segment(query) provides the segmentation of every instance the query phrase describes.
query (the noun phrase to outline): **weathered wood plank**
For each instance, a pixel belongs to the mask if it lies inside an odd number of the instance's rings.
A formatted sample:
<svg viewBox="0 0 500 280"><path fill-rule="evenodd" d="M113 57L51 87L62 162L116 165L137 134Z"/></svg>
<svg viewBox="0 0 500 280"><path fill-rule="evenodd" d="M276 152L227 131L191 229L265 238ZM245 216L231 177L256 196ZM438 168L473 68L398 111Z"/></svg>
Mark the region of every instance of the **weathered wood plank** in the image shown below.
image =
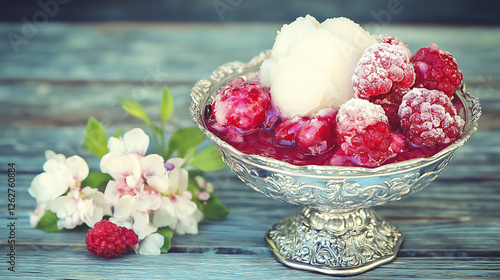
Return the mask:
<svg viewBox="0 0 500 280"><path fill-rule="evenodd" d="M62 1L54 7L46 3L51 21L85 22L100 21L149 21L153 22L164 21L222 22L261 21L274 21L287 22L309 13L320 19L336 16L343 16L361 22L422 23L467 24L498 24L499 20L495 11L499 7L497 2L489 0L477 0L473 2L463 1L443 0L437 2L430 0L422 0L417 3L410 1L389 2L381 1L362 1L360 6L337 0L326 1L316 0L305 2L297 1L292 4L285 0L276 0L271 2L263 0L245 1L214 1L192 0L187 2L151 0L140 4L132 0L121 0L119 6L112 2L106 3L96 0L89 0L84 2ZM24 16L30 21L34 13L42 11L43 2L34 2L27 0L20 0L6 4L0 12L0 18L6 21L20 22ZM427 8L432 5L432 9Z"/></svg>
<svg viewBox="0 0 500 280"><path fill-rule="evenodd" d="M18 51L5 39L0 45L1 66L0 77L4 80L34 79L43 80L106 81L129 81L142 82L150 71L168 81L192 81L209 76L214 68L224 63L237 60L246 62L261 51L272 47L277 30L282 26L277 23L203 24L73 24L53 23L41 27L34 37L19 46ZM372 24L365 27L373 33L386 33L399 36L411 46L412 50L435 43L455 56L466 78L475 80L492 78L497 79L500 75L497 65L500 58L500 28L488 27L418 26ZM9 32L22 33L23 24L1 24L0 29L0 38L5 38Z"/></svg>
<svg viewBox="0 0 500 280"><path fill-rule="evenodd" d="M43 252L25 251L19 254L17 261L18 265L15 274L5 270L0 270L0 275L19 277L23 279L38 279L42 278L57 279L138 279L142 278L153 279L288 279L333 279L328 276L289 268L279 263L271 256L251 255L223 255L210 252L202 254L184 254L174 253L165 255L145 257L130 254L118 259L103 260L97 258L90 254L70 251L47 251ZM500 272L498 268L499 257L486 258L433 258L431 262L425 258L408 258L402 257L376 269L354 277L356 279L466 279L470 280L479 279L498 279Z"/></svg>
<svg viewBox="0 0 500 280"><path fill-rule="evenodd" d="M147 113L151 115L151 120L160 120L159 102L164 86L168 86L174 97L175 110L172 118L168 123L167 129L191 125L188 109L191 103L190 92L195 82L175 82L171 83L161 80L155 81L147 85L122 82L99 83L95 82L72 82L60 83L56 81L24 81L16 83L9 83L0 79L0 117L1 121L0 128L8 127L79 126L85 125L89 117L93 116L108 126L142 124L140 121L128 115L121 107L119 103L121 99L127 97L135 99L142 104ZM497 120L500 113L500 81L497 85L492 81L486 80L482 82L470 82L473 84L467 86L468 91L477 96L480 100L483 111L479 124L481 130L491 130L500 129L500 124Z"/></svg>
<svg viewBox="0 0 500 280"><path fill-rule="evenodd" d="M406 236L400 252L401 256L437 257L454 256L482 257L500 256L500 248L491 245L499 243L498 230L500 226L500 193L495 182L468 183L457 180L454 184L449 180L439 181L404 200L385 206L376 207L376 211L399 227ZM220 171L218 175L211 173L208 179L214 182L220 198L232 211L226 219L218 221L204 220L200 225L200 233L196 235L176 235L173 240L173 252L198 253L212 251L222 254L269 254L264 239L265 232L274 224L297 211L299 207L279 202L266 197L252 190L224 171ZM17 245L24 250L50 251L59 250L72 250L85 251L84 244L85 231L75 231L68 233L48 233L29 227L29 212L35 208L35 200L28 195L26 190L31 179L32 174L19 174L17 178L18 182L16 212ZM7 205L3 201L0 205L0 219L7 220ZM0 247L6 246L6 240L1 240Z"/></svg>

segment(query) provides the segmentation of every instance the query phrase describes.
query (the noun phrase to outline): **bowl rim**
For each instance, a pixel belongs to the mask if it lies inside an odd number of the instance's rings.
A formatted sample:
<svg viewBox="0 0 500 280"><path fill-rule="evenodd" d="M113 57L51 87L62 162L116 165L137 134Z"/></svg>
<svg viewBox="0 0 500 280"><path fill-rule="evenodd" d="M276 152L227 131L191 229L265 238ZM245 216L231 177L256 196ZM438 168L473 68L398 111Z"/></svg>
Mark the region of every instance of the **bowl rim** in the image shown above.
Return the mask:
<svg viewBox="0 0 500 280"><path fill-rule="evenodd" d="M262 168L271 169L275 169L281 173L299 173L304 176L311 175L343 175L348 177L353 176L370 176L383 174L385 175L395 172L405 172L409 170L422 167L439 162L445 157L451 154L465 143L478 130L478 120L482 112L478 98L467 91L464 81L460 85L456 95L461 101L464 106L465 112L465 125L464 130L460 138L432 156L424 158L418 158L387 164L372 168L359 166L360 167L323 165L296 165L276 159L253 154L243 153L211 132L207 127L204 121L204 112L209 100L217 94L220 87L237 77L245 76L245 74L255 72L259 69L261 64L270 54L270 50L265 50L253 58L247 63L237 61L226 63L215 69L209 79L203 79L198 81L194 86L191 92L192 102L190 108L190 114L193 122L215 145L217 149L229 150L234 155L253 165L257 164Z"/></svg>

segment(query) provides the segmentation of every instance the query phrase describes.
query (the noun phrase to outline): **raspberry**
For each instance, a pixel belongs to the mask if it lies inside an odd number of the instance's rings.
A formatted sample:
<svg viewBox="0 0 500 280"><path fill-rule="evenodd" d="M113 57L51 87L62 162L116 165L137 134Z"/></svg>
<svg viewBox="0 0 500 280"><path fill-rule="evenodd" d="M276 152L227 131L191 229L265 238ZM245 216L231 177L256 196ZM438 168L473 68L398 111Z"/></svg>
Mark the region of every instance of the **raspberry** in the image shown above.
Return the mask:
<svg viewBox="0 0 500 280"><path fill-rule="evenodd" d="M455 59L450 53L442 50L435 44L431 44L430 46L419 49L410 60L414 65L416 77L414 87L424 88L434 90L439 90L443 92L448 96L451 97L462 81L463 75L459 69Z"/></svg>
<svg viewBox="0 0 500 280"><path fill-rule="evenodd" d="M95 224L93 228L89 230L85 240L88 251L96 255L96 256L108 258L118 257L132 250L134 246L138 243L138 238L135 232L124 227L120 227L113 223L104 219Z"/></svg>
<svg viewBox="0 0 500 280"><path fill-rule="evenodd" d="M212 105L212 110L216 120L222 127L232 126L242 133L254 131L263 126L267 118L267 113L271 107L270 95L269 88L257 82L245 82L242 78L238 78L233 81L222 88L219 95L217 96Z"/></svg>
<svg viewBox="0 0 500 280"><path fill-rule="evenodd" d="M331 149L335 143L335 137L334 133L335 129L335 117L336 111L329 109L325 109L309 117L286 119L278 125L274 133L274 138L275 142L281 145L292 146L296 148L303 153L306 154L318 155L323 154Z"/></svg>
<svg viewBox="0 0 500 280"><path fill-rule="evenodd" d="M346 155L350 157L360 165L371 167L379 166L394 153L391 149L393 139L387 117L382 107L362 99L354 98L342 105L338 112L337 119L337 132L339 136L339 141L340 147Z"/></svg>
<svg viewBox="0 0 500 280"><path fill-rule="evenodd" d="M318 155L322 154L330 150L335 145L335 114L328 112L327 115L321 115L323 111L329 111L329 108L317 113L321 114L311 118L303 124L297 134L296 143L296 148L307 154Z"/></svg>
<svg viewBox="0 0 500 280"><path fill-rule="evenodd" d="M274 138L275 142L281 145L290 146L294 146L295 144L297 134L301 127L305 123L305 118L296 117L296 118L287 119L280 123L276 128L274 134Z"/></svg>
<svg viewBox="0 0 500 280"><path fill-rule="evenodd" d="M436 90L430 90L423 88L414 88L405 95L400 106L399 113L401 121L401 127L403 132L411 143L416 146L424 146L429 147L438 144L446 144L450 143L460 135L464 125L464 121L458 116L454 107L449 97L443 92Z"/></svg>
<svg viewBox="0 0 500 280"><path fill-rule="evenodd" d="M400 121L398 113L399 107L402 101L403 96L410 90L407 88L401 88L392 90L388 93L370 97L369 101L375 104L379 105L383 108L388 119L390 125L393 130L396 131L400 130Z"/></svg>
<svg viewBox="0 0 500 280"><path fill-rule="evenodd" d="M374 35L374 37L377 41L379 43L387 43L393 45L398 46L404 50L404 51L410 59L411 55L411 51L409 45L399 38L391 35L385 34L377 34L379 35Z"/></svg>
<svg viewBox="0 0 500 280"><path fill-rule="evenodd" d="M413 66L409 61L408 57L400 47L386 43L376 43L366 49L353 70L352 82L355 92L355 96L363 99L367 99L371 96L387 93L392 89L398 88L409 87L413 85L415 77Z"/></svg>

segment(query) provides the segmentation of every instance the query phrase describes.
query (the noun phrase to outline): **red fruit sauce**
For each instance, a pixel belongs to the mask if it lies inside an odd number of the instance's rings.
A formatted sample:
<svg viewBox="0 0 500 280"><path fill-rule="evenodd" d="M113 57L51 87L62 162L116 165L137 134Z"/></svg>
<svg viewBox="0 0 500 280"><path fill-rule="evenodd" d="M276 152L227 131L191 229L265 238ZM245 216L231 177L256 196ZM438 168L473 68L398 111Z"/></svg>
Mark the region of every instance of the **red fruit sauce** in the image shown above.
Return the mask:
<svg viewBox="0 0 500 280"><path fill-rule="evenodd" d="M312 116L292 119L280 116L277 108L271 102L271 106L266 105L266 116L259 128L243 131L239 128L229 124L220 124L215 116L212 104L206 106L205 113L205 119L207 127L212 133L238 150L243 153L264 156L299 166L310 165L357 166L372 168L382 165L418 158L430 157L448 146L450 144L438 144L431 147L416 147L411 144L401 131L392 129L391 146L395 152L384 161L375 165L368 165L360 163L356 157L348 157L339 146L339 136L336 129L336 118L337 112L327 108L327 112ZM458 113L462 112L462 103L455 97L453 101ZM269 94L269 91L260 89L261 93ZM397 100L390 102L400 103L400 95ZM226 93L228 88L223 88L221 92ZM234 92L239 94L239 89ZM266 101L266 97L260 97ZM241 84L239 80L236 85Z"/></svg>

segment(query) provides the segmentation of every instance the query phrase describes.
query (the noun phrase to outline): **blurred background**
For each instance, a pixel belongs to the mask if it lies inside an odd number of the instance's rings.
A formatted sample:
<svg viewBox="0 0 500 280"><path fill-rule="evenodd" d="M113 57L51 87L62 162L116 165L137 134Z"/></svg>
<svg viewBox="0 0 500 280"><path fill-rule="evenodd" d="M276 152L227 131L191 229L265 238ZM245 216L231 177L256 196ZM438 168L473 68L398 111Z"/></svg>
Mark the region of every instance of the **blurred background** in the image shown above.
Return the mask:
<svg viewBox="0 0 500 280"><path fill-rule="evenodd" d="M375 22L380 23L419 23L485 25L500 25L500 17L498 13L500 6L500 1L490 0L466 0L462 1L452 0L385 0L379 1L359 0L355 1L333 0L312 0L308 1L294 0L178 0L151 0L147 1L129 0L89 0L85 1L75 0L18 0L14 1L4 1L0 10L0 21L7 22L22 22L24 16L29 20L33 17L38 17L38 21L43 21L44 17L40 11L46 11L51 21L88 22L107 22L111 21L184 22L265 21L290 22L299 16L309 13L321 21L329 17L344 16L361 23Z"/></svg>

